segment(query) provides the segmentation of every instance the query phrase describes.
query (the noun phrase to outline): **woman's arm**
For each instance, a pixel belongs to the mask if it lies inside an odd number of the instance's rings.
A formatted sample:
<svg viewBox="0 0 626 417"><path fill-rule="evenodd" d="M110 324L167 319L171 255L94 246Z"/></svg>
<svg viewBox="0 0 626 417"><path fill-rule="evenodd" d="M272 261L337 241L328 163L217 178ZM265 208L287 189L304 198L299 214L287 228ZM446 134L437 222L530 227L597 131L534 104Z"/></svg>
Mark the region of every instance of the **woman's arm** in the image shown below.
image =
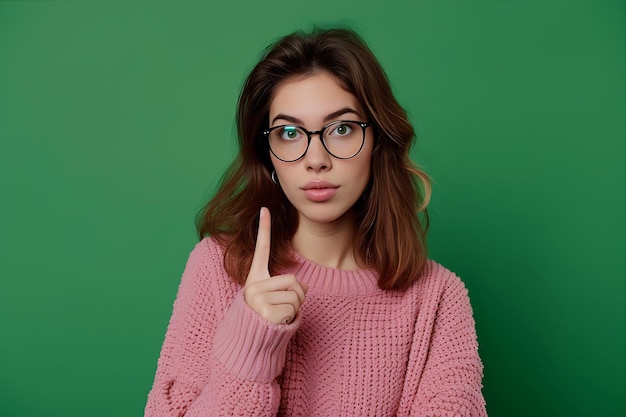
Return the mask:
<svg viewBox="0 0 626 417"><path fill-rule="evenodd" d="M235 415L260 416L275 416L280 398L280 389L275 379L284 365L286 345L300 324L299 317L291 325L275 325L266 321L248 307L243 298L243 290L231 281L224 272L222 261L223 253L214 240L206 239L198 244L191 254L181 281L159 360L154 383L145 410L145 417L161 416L165 417Z"/></svg>
<svg viewBox="0 0 626 417"><path fill-rule="evenodd" d="M410 412L411 416L430 417L486 417L485 402L481 391L482 387L483 368L478 352L478 347L472 310L467 290L461 280L447 270L449 274L437 306L425 364Z"/></svg>

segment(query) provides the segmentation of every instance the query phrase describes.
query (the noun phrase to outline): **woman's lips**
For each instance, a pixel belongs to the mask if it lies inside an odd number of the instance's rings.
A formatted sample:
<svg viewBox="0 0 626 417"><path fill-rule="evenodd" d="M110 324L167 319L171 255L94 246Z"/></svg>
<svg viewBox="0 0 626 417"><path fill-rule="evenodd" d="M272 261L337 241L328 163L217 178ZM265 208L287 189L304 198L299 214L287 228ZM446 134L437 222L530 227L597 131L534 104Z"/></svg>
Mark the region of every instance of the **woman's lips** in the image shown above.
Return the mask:
<svg viewBox="0 0 626 417"><path fill-rule="evenodd" d="M313 181L305 185L302 189L306 197L310 200L316 202L323 202L328 200L333 197L338 190L339 186L323 181Z"/></svg>

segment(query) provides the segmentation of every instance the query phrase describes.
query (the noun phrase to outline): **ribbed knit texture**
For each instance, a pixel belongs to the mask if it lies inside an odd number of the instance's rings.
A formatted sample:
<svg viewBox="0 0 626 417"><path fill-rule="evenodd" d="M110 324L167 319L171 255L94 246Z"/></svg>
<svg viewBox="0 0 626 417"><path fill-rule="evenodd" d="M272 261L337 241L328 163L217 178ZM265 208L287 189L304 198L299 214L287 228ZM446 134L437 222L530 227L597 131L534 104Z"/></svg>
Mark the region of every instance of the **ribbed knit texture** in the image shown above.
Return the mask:
<svg viewBox="0 0 626 417"><path fill-rule="evenodd" d="M423 274L413 286L404 292L378 289L376 272L372 270L347 271L328 268L297 256L298 265L288 272L309 285L306 300L294 321L288 325L276 325L268 322L246 305L242 289L227 276L223 267L223 250L213 239L205 238L193 250L183 275L159 360L155 379L145 410L146 416L401 416L487 416L481 391L482 365L478 355L474 321L466 289L458 277L437 263L429 261Z"/></svg>

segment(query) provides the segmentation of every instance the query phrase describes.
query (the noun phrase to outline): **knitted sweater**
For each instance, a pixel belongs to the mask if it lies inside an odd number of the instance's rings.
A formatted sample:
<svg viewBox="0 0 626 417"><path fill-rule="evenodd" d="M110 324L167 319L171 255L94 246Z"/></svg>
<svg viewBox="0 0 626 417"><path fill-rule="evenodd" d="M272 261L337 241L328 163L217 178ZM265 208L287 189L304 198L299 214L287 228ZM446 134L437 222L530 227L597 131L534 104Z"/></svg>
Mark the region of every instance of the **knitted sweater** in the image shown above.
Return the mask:
<svg viewBox="0 0 626 417"><path fill-rule="evenodd" d="M241 287L230 279L224 271L222 247L210 238L205 238L193 249L184 271L158 363L155 379L145 410L145 416L368 416L487 416L481 391L482 365L478 355L474 321L466 289L458 277L437 263L429 261L421 277L406 291L382 291L377 286L377 273L372 270L347 271L325 267L296 255L298 264L285 273L292 273L309 287L306 299L292 324L276 325L265 320L246 304Z"/></svg>

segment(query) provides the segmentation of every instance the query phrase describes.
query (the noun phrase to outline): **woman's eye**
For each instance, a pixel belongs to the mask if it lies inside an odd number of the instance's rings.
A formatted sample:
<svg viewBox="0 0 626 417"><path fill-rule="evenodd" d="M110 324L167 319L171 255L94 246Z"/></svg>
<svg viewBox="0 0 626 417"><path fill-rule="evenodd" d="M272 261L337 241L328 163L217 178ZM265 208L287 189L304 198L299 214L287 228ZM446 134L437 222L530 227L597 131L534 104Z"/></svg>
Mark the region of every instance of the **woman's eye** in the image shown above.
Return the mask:
<svg viewBox="0 0 626 417"><path fill-rule="evenodd" d="M282 139L289 140L293 140L298 138L299 136L299 132L297 128L293 126L285 126L282 130L282 136L281 134Z"/></svg>
<svg viewBox="0 0 626 417"><path fill-rule="evenodd" d="M352 130L351 127L346 124L341 124L335 128L333 133L339 136L345 136L351 133Z"/></svg>

